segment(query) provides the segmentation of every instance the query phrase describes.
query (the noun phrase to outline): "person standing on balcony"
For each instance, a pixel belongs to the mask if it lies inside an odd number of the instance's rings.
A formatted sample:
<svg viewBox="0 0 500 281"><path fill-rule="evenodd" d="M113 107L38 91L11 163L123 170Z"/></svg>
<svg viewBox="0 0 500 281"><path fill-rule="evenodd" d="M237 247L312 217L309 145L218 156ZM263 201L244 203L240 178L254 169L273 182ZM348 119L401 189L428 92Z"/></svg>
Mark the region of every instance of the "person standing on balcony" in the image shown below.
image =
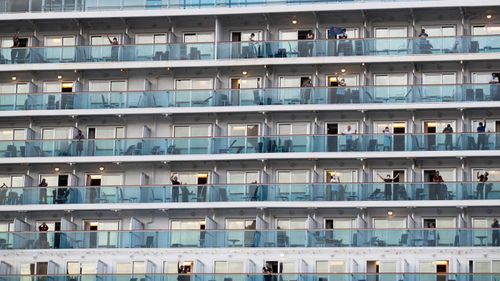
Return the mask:
<svg viewBox="0 0 500 281"><path fill-rule="evenodd" d="M492 246L500 246L500 226L499 222L495 217L491 226L492 230Z"/></svg>
<svg viewBox="0 0 500 281"><path fill-rule="evenodd" d="M77 134L74 138L75 141L76 139L76 156L82 156L83 150L83 141L81 140L85 139L85 138L81 130L78 130Z"/></svg>
<svg viewBox="0 0 500 281"><path fill-rule="evenodd" d="M108 34L108 37L107 35L108 40L112 46L111 51L111 57L112 61L118 61L119 53L119 43L116 37L114 37L111 41L111 39Z"/></svg>
<svg viewBox="0 0 500 281"><path fill-rule="evenodd" d="M38 245L39 248L47 248L48 246L47 233L46 233L49 229L48 224L47 226L46 222L43 222L38 228L39 232L40 232L39 236Z"/></svg>
<svg viewBox="0 0 500 281"><path fill-rule="evenodd" d="M357 134L357 130L352 130L351 124L350 126L349 124L344 132L342 132L342 135L346 135L345 139L346 141L346 151L350 151L354 150L354 146L353 137L352 135Z"/></svg>
<svg viewBox="0 0 500 281"><path fill-rule="evenodd" d="M431 185L430 198L432 200L441 200L445 198L442 198L443 191L443 183L444 181L442 177L439 172L440 171L435 171L434 175L432 177L432 182L435 183Z"/></svg>
<svg viewBox="0 0 500 281"><path fill-rule="evenodd" d="M391 147L392 141L391 131L389 127L387 125L382 132L384 136L383 143L383 150L386 151L391 151Z"/></svg>
<svg viewBox="0 0 500 281"><path fill-rule="evenodd" d="M257 56L258 51L257 50L257 46L256 37L255 33L251 33L250 37L249 38L249 46L250 50L249 53L249 57L254 58L258 57Z"/></svg>
<svg viewBox="0 0 500 281"><path fill-rule="evenodd" d="M302 95L301 99L303 104L309 104L309 101L311 97L311 89L313 87L312 80L309 78L305 80L301 87L302 88L301 91Z"/></svg>
<svg viewBox="0 0 500 281"><path fill-rule="evenodd" d="M48 185L45 178L44 177L38 186L39 188L40 186L39 193L39 200L40 204L47 204L47 189Z"/></svg>
<svg viewBox="0 0 500 281"><path fill-rule="evenodd" d="M490 92L491 100L496 101L500 100L500 88L499 90L500 84L500 73L492 73L492 78L489 83L490 85Z"/></svg>
<svg viewBox="0 0 500 281"><path fill-rule="evenodd" d="M487 135L485 134L486 130L486 119L483 119L483 122L479 122L477 129L478 137L478 142L477 149L480 150L484 150L488 148L487 139Z"/></svg>
<svg viewBox="0 0 500 281"><path fill-rule="evenodd" d="M171 182L172 194L172 202L178 202L179 196L179 189L180 183L178 180L178 179L177 175L173 174L170 178Z"/></svg>
<svg viewBox="0 0 500 281"><path fill-rule="evenodd" d="M306 36L306 40L308 40L307 45L307 56L311 57L313 56L314 42L315 36L313 31L311 30L310 29Z"/></svg>
<svg viewBox="0 0 500 281"><path fill-rule="evenodd" d="M485 174L480 174L478 171L477 176L477 180L478 178L479 182L476 187L477 197L477 199L485 199L484 192L486 183L488 180L488 172L483 173Z"/></svg>
<svg viewBox="0 0 500 281"><path fill-rule="evenodd" d="M450 124L446 124L448 125L442 130L443 134L445 134L445 150L452 150L453 148L453 129Z"/></svg>
<svg viewBox="0 0 500 281"><path fill-rule="evenodd" d="M0 205L1 205L5 204L6 198L7 200L7 195L8 187L5 182L0 186Z"/></svg>
<svg viewBox="0 0 500 281"><path fill-rule="evenodd" d="M331 196L331 200L334 201L339 201L340 199L340 178L338 175L334 174L331 177L330 181L332 194Z"/></svg>
<svg viewBox="0 0 500 281"><path fill-rule="evenodd" d="M385 200L392 200L393 188L394 182L397 181L400 175L399 176L399 172L396 176L392 177L390 176L392 175L387 174L385 178L378 174L379 178L385 182L384 189Z"/></svg>
<svg viewBox="0 0 500 281"><path fill-rule="evenodd" d="M345 79L341 78L339 82L336 94L337 103L344 103L345 101L345 93L346 89L345 88L347 85Z"/></svg>
<svg viewBox="0 0 500 281"><path fill-rule="evenodd" d="M20 52L19 48L21 48L21 41L19 37L19 32L15 32L17 33L12 37L13 43L11 53L11 62L12 64L17 63L18 57Z"/></svg>
<svg viewBox="0 0 500 281"><path fill-rule="evenodd" d="M270 265L267 262L264 267L262 269L262 273L264 278L262 279L265 281L272 281L273 279L272 273L272 269Z"/></svg>

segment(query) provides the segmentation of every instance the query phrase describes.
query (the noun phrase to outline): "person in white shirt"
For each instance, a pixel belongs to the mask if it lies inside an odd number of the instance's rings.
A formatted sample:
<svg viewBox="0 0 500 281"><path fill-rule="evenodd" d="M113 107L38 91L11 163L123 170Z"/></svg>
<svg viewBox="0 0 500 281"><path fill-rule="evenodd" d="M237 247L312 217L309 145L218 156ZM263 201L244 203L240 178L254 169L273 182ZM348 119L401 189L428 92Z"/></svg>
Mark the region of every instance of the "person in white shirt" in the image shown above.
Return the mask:
<svg viewBox="0 0 500 281"><path fill-rule="evenodd" d="M357 130L353 130L351 126L352 125L348 125L345 131L341 133L343 134L341 135L346 135L345 140L346 138L346 151L351 151L354 149L353 144L353 139L352 135L357 134Z"/></svg>
<svg viewBox="0 0 500 281"><path fill-rule="evenodd" d="M334 201L339 201L340 199L340 178L339 176L334 174L335 175L332 175L330 180L331 186L331 200Z"/></svg>
<svg viewBox="0 0 500 281"><path fill-rule="evenodd" d="M391 150L391 146L392 142L391 132L388 126L386 126L382 132L384 136L383 144L384 148L384 151L389 151Z"/></svg>
<svg viewBox="0 0 500 281"><path fill-rule="evenodd" d="M492 78L489 83L490 85L490 92L491 100L496 101L500 100L500 73L492 73Z"/></svg>

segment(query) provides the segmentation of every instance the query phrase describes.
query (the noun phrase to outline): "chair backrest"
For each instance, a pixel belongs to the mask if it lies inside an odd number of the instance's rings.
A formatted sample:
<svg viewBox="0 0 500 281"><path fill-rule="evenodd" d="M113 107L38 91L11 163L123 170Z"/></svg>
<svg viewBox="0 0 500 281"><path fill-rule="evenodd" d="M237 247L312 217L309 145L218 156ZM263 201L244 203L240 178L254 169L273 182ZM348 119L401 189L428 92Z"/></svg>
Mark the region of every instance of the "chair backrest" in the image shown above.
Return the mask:
<svg viewBox="0 0 500 281"><path fill-rule="evenodd" d="M284 147L285 151L290 151L293 145L293 141L291 140L285 140L284 143Z"/></svg>
<svg viewBox="0 0 500 281"><path fill-rule="evenodd" d="M148 247L149 248L153 246L154 240L154 236L147 236L146 241L146 247Z"/></svg>
<svg viewBox="0 0 500 281"><path fill-rule="evenodd" d="M375 151L377 145L377 141L376 139L372 139L369 141L368 150L369 151Z"/></svg>
<svg viewBox="0 0 500 281"><path fill-rule="evenodd" d="M403 233L401 236L401 244L407 244L408 239L408 235L407 233Z"/></svg>

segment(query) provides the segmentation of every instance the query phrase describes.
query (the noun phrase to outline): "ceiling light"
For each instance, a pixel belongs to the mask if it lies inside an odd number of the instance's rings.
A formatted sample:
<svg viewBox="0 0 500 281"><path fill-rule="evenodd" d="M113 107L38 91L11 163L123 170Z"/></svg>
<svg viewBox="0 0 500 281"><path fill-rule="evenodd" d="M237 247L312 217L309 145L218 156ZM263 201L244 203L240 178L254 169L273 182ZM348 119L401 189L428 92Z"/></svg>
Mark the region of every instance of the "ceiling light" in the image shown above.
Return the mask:
<svg viewBox="0 0 500 281"><path fill-rule="evenodd" d="M388 211L387 214L388 216L392 216L393 215L393 211Z"/></svg>
<svg viewBox="0 0 500 281"><path fill-rule="evenodd" d="M297 20L293 19L295 20L292 20L292 24L295 24L293 25L297 24Z"/></svg>
<svg viewBox="0 0 500 281"><path fill-rule="evenodd" d="M17 79L17 77L16 76L12 76L11 79L12 81L16 81Z"/></svg>
<svg viewBox="0 0 500 281"><path fill-rule="evenodd" d="M58 75L57 78L58 80L59 78L59 80L63 78L63 76L62 75Z"/></svg>
<svg viewBox="0 0 500 281"><path fill-rule="evenodd" d="M343 73L347 72L346 71L346 69L342 68L341 71Z"/></svg>
<svg viewBox="0 0 500 281"><path fill-rule="evenodd" d="M59 167L55 167L54 170L55 172L59 172L60 170L60 168Z"/></svg>
<svg viewBox="0 0 500 281"><path fill-rule="evenodd" d="M102 166L100 166L99 169L100 171L104 171L105 168Z"/></svg>
<svg viewBox="0 0 500 281"><path fill-rule="evenodd" d="M491 16L493 15L490 14L486 15L487 20L488 19L491 19L493 17Z"/></svg>
<svg viewBox="0 0 500 281"><path fill-rule="evenodd" d="M242 73L243 75L247 75L249 73L247 71L243 71Z"/></svg>

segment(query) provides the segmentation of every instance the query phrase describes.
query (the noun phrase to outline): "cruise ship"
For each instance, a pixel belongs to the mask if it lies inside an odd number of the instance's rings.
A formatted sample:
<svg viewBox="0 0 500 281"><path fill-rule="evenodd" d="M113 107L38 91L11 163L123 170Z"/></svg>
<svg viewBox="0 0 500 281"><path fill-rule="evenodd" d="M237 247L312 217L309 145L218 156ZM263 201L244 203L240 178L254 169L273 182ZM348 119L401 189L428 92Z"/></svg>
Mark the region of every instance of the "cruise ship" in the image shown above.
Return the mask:
<svg viewBox="0 0 500 281"><path fill-rule="evenodd" d="M0 0L0 281L500 281L500 1L494 0L26 0Z"/></svg>

